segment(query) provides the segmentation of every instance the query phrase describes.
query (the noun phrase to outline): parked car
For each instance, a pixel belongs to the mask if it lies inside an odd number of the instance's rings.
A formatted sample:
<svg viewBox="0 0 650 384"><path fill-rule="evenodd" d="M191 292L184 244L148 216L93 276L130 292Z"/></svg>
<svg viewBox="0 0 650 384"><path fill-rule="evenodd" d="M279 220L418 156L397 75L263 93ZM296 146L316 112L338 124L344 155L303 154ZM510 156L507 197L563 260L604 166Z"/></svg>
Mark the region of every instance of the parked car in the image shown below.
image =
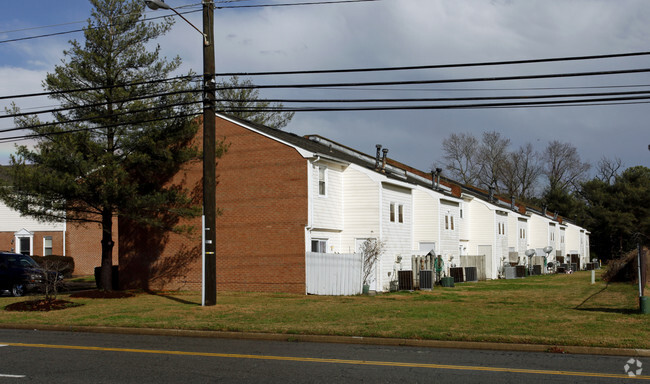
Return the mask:
<svg viewBox="0 0 650 384"><path fill-rule="evenodd" d="M22 296L27 292L41 289L45 281L46 272L30 257L25 255L7 252L0 252L0 291L5 290L9 292L12 296ZM64 278L62 274L57 272L48 272L52 278L51 280Z"/></svg>

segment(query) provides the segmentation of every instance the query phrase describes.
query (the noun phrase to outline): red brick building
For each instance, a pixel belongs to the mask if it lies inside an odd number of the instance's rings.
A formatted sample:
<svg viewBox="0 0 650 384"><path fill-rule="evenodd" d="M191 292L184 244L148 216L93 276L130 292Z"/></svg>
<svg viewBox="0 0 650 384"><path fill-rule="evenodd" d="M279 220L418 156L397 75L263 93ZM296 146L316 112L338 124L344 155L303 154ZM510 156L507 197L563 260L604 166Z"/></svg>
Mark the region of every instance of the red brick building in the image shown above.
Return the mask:
<svg viewBox="0 0 650 384"><path fill-rule="evenodd" d="M280 142L283 138L288 141L305 139L288 133L256 126L257 132L219 117L216 123L217 138L224 138L228 152L217 160L217 206L220 212L217 218L216 244L217 264L217 289L233 291L261 291L305 293L305 226L307 222L307 161L294 147ZM132 225L125 220L120 220L120 281L124 287L200 290L202 278L200 229L202 221L198 218L185 223L194 226L193 234L165 233ZM178 176L176 181L201 191L202 163L194 163L186 167ZM264 132L275 135L271 140ZM196 137L202 137L202 131Z"/></svg>

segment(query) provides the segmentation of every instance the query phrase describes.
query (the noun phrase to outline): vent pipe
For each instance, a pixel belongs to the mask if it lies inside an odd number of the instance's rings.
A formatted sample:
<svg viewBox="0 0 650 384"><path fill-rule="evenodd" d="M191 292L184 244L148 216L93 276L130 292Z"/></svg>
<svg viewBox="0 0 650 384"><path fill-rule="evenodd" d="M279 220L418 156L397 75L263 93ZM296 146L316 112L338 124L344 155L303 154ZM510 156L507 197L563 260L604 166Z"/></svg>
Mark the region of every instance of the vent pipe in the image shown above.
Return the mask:
<svg viewBox="0 0 650 384"><path fill-rule="evenodd" d="M557 220L558 216L558 212L556 210L554 213L553 219L554 217L554 220Z"/></svg>
<svg viewBox="0 0 650 384"><path fill-rule="evenodd" d="M515 197L513 196L511 196L511 209L514 211L516 211L516 204Z"/></svg>
<svg viewBox="0 0 650 384"><path fill-rule="evenodd" d="M442 169L440 168L436 168L436 176L437 174L436 181L436 189L440 189L440 176L442 172Z"/></svg>
<svg viewBox="0 0 650 384"><path fill-rule="evenodd" d="M547 214L547 206L545 203L543 206L543 215L546 216Z"/></svg>
<svg viewBox="0 0 650 384"><path fill-rule="evenodd" d="M381 144L376 144L376 149L375 166L375 170L379 170L380 162L380 154L382 146Z"/></svg>
<svg viewBox="0 0 650 384"><path fill-rule="evenodd" d="M436 171L435 170L431 170L431 188L433 189L437 189L436 175Z"/></svg>
<svg viewBox="0 0 650 384"><path fill-rule="evenodd" d="M385 149L382 149L383 156L382 157L382 164L381 168L382 172L385 172L385 170L387 158L388 149L387 148L383 148Z"/></svg>
<svg viewBox="0 0 650 384"><path fill-rule="evenodd" d="M489 186L489 201L490 203L494 202L494 188L491 186Z"/></svg>

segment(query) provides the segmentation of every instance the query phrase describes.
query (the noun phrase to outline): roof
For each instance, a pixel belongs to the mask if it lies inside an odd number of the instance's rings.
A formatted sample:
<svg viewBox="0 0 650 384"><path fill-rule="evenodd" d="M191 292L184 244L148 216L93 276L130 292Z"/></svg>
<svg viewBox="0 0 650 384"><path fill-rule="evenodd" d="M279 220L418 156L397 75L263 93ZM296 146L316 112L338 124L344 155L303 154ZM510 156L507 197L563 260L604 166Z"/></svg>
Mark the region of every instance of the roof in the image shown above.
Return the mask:
<svg viewBox="0 0 650 384"><path fill-rule="evenodd" d="M433 188L433 177L430 173L422 171L387 157L387 166L383 171L375 167L375 157L318 135L312 135L300 136L295 134L248 121L222 113L217 113L217 116L230 120L238 124L249 127L263 134L313 153L356 165L381 174L388 178L427 188ZM505 210L510 210L520 214L533 213L550 220L555 220L561 223L568 220L561 217L549 216L539 208L520 203L515 204L514 211L512 205L512 200L495 194L491 197L489 192L474 186L464 184L442 176L439 181L443 188L437 188L436 192L452 197L459 198L464 193L489 203Z"/></svg>

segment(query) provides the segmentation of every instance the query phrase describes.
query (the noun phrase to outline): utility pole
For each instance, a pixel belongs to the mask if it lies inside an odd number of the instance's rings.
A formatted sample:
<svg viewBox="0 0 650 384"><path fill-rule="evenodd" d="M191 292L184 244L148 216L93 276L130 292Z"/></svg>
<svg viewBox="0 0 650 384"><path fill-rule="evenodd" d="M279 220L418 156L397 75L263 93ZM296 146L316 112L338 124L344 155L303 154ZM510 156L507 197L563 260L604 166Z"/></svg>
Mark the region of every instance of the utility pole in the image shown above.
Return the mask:
<svg viewBox="0 0 650 384"><path fill-rule="evenodd" d="M143 0L148 7L153 10L162 9L171 10L203 35L203 155L203 217L202 252L203 264L202 305L209 306L216 304L217 287L216 270L216 175L215 104L216 98L214 34L214 5L213 0L202 0L203 8L203 28L202 32L177 11L162 0Z"/></svg>
<svg viewBox="0 0 650 384"><path fill-rule="evenodd" d="M204 64L203 135L203 205L205 220L204 236L205 240L204 271L204 295L203 304L207 306L215 305L217 292L216 263L216 183L215 104L216 97L215 92L216 85L215 80L214 19L214 4L212 0L203 0L203 33L205 38L203 56Z"/></svg>

